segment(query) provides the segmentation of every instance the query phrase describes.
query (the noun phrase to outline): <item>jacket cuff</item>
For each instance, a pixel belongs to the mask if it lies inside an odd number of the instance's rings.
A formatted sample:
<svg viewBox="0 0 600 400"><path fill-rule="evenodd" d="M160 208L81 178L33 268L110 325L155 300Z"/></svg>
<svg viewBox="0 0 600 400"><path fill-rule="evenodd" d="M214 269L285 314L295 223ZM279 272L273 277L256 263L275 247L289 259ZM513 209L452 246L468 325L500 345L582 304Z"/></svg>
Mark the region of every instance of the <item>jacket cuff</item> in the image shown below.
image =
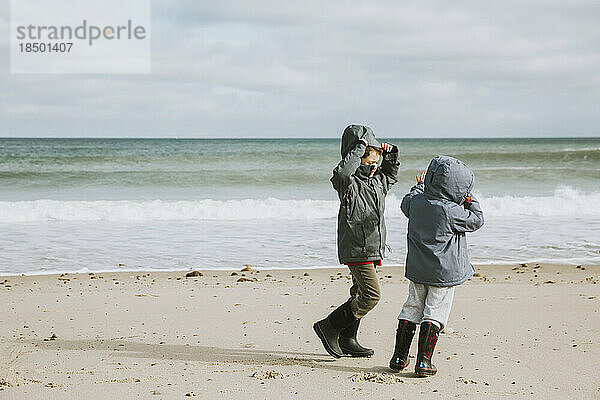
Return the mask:
<svg viewBox="0 0 600 400"><path fill-rule="evenodd" d="M356 152L360 154L355 154L360 158L362 158L367 147L364 142L360 141L358 141L354 148L353 152Z"/></svg>
<svg viewBox="0 0 600 400"><path fill-rule="evenodd" d="M385 152L383 156L383 159L387 161L396 161L398 157L398 147L394 145L393 144L392 150L389 152Z"/></svg>
<svg viewBox="0 0 600 400"><path fill-rule="evenodd" d="M467 202L466 200L463 204L463 205L465 209L471 209L471 208L474 204L478 203L478 201L472 194L471 197L471 201Z"/></svg>

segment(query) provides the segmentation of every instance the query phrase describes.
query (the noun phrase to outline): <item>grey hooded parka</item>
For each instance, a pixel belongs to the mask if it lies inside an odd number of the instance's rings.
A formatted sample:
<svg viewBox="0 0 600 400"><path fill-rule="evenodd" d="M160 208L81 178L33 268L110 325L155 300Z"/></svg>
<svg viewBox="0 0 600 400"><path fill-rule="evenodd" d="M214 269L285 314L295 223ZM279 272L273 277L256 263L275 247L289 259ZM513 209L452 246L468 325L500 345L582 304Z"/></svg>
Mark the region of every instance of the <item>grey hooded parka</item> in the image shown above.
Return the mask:
<svg viewBox="0 0 600 400"><path fill-rule="evenodd" d="M465 233L475 231L484 225L483 213L477 200L470 194L474 183L474 174L465 164L454 158L446 156L437 156L430 162L424 181L416 184L402 200L401 210L409 219L407 236L408 246L405 276L413 282L434 286L445 287L461 284L471 277L474 271L468 256ZM471 196L471 201L467 202L467 196Z"/></svg>
<svg viewBox="0 0 600 400"><path fill-rule="evenodd" d="M391 186L397 182L397 175L399 166L398 155L398 148L394 145L391 151L383 153L383 160L380 166L371 178L370 175L372 166L361 165L361 157L365 154L366 146L360 139L365 139L370 146L381 147L370 128L359 125L350 125L343 131L341 146L341 153L342 159L333 171L333 175L330 180L340 199L340 206L338 214L337 239L338 259L343 264L381 260L385 257L386 243L386 230L384 216L385 198Z"/></svg>

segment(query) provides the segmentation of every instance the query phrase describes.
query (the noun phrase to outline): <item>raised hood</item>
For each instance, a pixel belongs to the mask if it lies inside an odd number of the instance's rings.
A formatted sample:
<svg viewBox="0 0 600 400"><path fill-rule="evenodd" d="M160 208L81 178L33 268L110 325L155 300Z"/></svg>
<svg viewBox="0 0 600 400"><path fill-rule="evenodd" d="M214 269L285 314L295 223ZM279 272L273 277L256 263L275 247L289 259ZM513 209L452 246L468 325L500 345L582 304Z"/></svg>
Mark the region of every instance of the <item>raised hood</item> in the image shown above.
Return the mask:
<svg viewBox="0 0 600 400"><path fill-rule="evenodd" d="M369 146L380 148L381 144L377 140L371 128L365 126L359 125L349 125L344 131L342 136L341 147L341 157L344 158L354 147L358 141L362 138L366 139Z"/></svg>
<svg viewBox="0 0 600 400"><path fill-rule="evenodd" d="M447 156L437 156L430 162L425 179L425 193L434 198L440 198L452 201L459 204L463 204L467 195L471 192L474 182L474 174L464 163L457 159Z"/></svg>

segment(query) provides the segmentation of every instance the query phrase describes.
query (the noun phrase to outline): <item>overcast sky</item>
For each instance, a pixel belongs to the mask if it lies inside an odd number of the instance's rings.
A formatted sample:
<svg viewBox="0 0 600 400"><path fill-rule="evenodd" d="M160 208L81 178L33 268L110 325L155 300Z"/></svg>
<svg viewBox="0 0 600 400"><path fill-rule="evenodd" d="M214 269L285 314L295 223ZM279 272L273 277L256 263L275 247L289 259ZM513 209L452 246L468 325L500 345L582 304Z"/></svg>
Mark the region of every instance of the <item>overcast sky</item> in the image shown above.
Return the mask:
<svg viewBox="0 0 600 400"><path fill-rule="evenodd" d="M600 2L596 1L425 1L380 1L185 0L152 2L152 75L10 75L9 37L10 17L8 0L0 4L0 136L159 137L338 137L345 125L355 122L369 125L382 137L600 136Z"/></svg>

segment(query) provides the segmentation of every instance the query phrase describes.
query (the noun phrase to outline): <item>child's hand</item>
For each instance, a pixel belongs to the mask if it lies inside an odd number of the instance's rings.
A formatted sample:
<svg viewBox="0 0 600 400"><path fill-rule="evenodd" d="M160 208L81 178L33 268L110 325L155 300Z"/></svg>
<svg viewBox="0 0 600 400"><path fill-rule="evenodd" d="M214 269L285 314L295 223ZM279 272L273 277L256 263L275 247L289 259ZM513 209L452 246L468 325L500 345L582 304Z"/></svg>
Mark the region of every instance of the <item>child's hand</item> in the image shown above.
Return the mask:
<svg viewBox="0 0 600 400"><path fill-rule="evenodd" d="M391 152L394 146L387 143L381 143L381 146L385 153L386 152Z"/></svg>
<svg viewBox="0 0 600 400"><path fill-rule="evenodd" d="M421 171L416 177L417 183L421 183L424 182L426 172L425 171Z"/></svg>

